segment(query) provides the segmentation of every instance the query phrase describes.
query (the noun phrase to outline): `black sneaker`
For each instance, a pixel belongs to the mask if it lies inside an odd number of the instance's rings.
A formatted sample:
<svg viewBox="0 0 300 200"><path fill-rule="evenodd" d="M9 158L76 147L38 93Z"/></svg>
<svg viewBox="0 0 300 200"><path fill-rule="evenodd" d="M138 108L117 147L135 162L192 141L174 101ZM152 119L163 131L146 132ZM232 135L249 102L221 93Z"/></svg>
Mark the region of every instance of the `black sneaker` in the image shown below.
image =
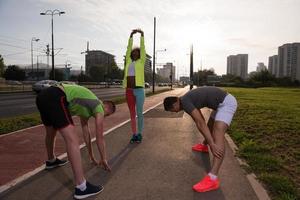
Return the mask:
<svg viewBox="0 0 300 200"><path fill-rule="evenodd" d="M142 141L142 134L139 133L137 136L136 141L136 143L141 143Z"/></svg>
<svg viewBox="0 0 300 200"><path fill-rule="evenodd" d="M133 134L130 140L131 145L132 144L136 142L137 140L137 135L135 134Z"/></svg>
<svg viewBox="0 0 300 200"><path fill-rule="evenodd" d="M57 159L53 162L46 161L46 165L45 169L51 169L61 166L65 165L65 164L69 162L66 160L61 160L57 158L55 158Z"/></svg>
<svg viewBox="0 0 300 200"><path fill-rule="evenodd" d="M98 194L103 191L104 187L102 186L97 186L93 185L88 182L86 182L86 189L83 191L82 191L79 189L75 187L75 191L74 198L77 199L82 199Z"/></svg>

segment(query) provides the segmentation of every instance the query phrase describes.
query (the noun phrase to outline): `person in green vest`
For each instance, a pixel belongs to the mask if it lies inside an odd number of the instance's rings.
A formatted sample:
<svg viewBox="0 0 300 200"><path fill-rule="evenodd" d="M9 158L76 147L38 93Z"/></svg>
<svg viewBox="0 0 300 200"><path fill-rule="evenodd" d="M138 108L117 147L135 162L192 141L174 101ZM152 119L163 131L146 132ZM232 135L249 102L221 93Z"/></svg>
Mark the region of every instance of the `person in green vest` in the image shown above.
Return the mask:
<svg viewBox="0 0 300 200"><path fill-rule="evenodd" d="M95 164L103 166L104 169L110 171L110 166L108 165L103 131L103 127L104 117L109 115L115 112L116 108L114 103L110 101L100 101L94 93L88 89L78 85L60 84L46 89L39 93L36 99L36 104L46 131L46 135L45 142L48 155L48 159L46 162L46 170L65 165L67 161L56 158L54 152L56 134L58 130L61 134L65 142L69 161L70 161L72 168L76 185L74 197L77 199L82 199L99 193L103 190L103 186L95 186L86 181L81 164L81 158L79 144L79 139L76 133L74 123L71 116L74 115L79 116L84 137L85 142L87 146L90 158ZM99 162L95 159L92 149L91 142L91 137L88 120L93 117L95 118L95 128L96 142L101 158Z"/></svg>
<svg viewBox="0 0 300 200"><path fill-rule="evenodd" d="M140 143L142 140L142 133L144 125L143 112L143 107L145 99L144 84L145 86L144 75L144 67L146 59L146 55L144 41L144 32L139 29L135 29L131 32L128 44L126 54L126 59L124 72L123 87L126 88L126 98L128 106L130 113L131 122L132 136L129 143ZM136 32L141 34L140 41L140 47L132 49L133 41L133 36ZM138 127L136 127L136 113L137 117Z"/></svg>

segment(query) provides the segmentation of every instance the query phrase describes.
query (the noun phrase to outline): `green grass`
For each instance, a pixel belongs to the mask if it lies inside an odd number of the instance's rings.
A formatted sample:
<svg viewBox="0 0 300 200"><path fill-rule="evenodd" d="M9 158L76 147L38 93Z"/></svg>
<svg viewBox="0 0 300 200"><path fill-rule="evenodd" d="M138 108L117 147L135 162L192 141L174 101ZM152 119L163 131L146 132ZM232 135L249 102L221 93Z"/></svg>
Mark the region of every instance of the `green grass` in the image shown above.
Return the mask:
<svg viewBox="0 0 300 200"><path fill-rule="evenodd" d="M25 115L14 117L7 118L3 119L0 119L0 135L3 134L26 128L37 125L41 123L40 116L38 113L32 113L34 114Z"/></svg>
<svg viewBox="0 0 300 200"><path fill-rule="evenodd" d="M40 124L41 124L40 115L37 113L32 113L34 114L23 115L15 117L5 118L0 118L0 135L2 134L6 134L11 132L26 128ZM117 97L111 100L117 104L120 104L125 102L126 100L124 96L120 97ZM164 89L162 89L158 91L157 91L153 94L150 92L147 93L146 96L153 96L151 95L157 94L171 90L168 88Z"/></svg>
<svg viewBox="0 0 300 200"><path fill-rule="evenodd" d="M239 148L238 155L247 161L250 166L248 170L253 171L266 186L273 199L299 199L300 183L300 89L292 88L261 88L257 89L235 88L224 88L238 99L238 109L230 128L229 133Z"/></svg>

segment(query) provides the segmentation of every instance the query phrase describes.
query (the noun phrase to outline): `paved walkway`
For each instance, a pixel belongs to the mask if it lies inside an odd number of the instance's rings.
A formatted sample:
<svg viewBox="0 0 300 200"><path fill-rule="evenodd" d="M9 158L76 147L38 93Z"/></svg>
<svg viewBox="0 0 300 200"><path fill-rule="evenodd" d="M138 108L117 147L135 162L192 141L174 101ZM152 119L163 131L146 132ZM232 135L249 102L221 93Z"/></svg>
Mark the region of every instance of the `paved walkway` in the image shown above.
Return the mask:
<svg viewBox="0 0 300 200"><path fill-rule="evenodd" d="M101 169L90 164L86 148L82 149L83 164L87 179L94 184L103 184L105 188L101 194L89 199L114 200L118 199L127 200L178 199L182 200L189 199L212 199L220 200L224 199L237 200L255 200L257 198L246 177L233 154L228 145L223 165L220 172L221 185L220 189L212 192L204 193L195 193L192 189L192 185L199 181L210 168L210 154L195 153L191 151L191 146L201 138L191 118L182 112L178 113L163 112L162 104L145 114L145 130L143 143L137 145L128 144L130 129L130 124L128 123L112 131L105 136L109 158L109 162L112 167L112 172L109 173ZM72 195L74 189L72 172L69 164L65 166L51 171L42 171L7 191L0 194L0 199L73 199ZM178 94L184 91L177 90L172 92ZM159 98L164 98L167 94L161 94ZM210 115L206 109L205 116ZM96 153L96 146L94 146Z"/></svg>
<svg viewBox="0 0 300 200"><path fill-rule="evenodd" d="M44 164L46 158L46 151L44 142L45 136L45 131L42 125L40 125L35 127L18 131L12 134L4 135L0 136L0 183L0 187L19 177L37 168ZM104 124L105 124L104 129L106 131L119 124L129 119L129 113L128 108L126 103L122 103L124 104L117 105L117 112L114 114L106 118ZM184 89L177 89L172 91L148 97L146 99L144 107L144 111L156 105L162 101L166 96L171 95L177 95L188 90ZM60 155L66 152L64 143L63 139L60 134L57 134L56 149L57 155ZM83 143L83 139L80 126L80 122L77 117L74 117L74 122L77 128L77 132L81 139L81 143ZM91 130L93 130L94 126L93 120L90 123ZM129 132L125 134L129 134Z"/></svg>

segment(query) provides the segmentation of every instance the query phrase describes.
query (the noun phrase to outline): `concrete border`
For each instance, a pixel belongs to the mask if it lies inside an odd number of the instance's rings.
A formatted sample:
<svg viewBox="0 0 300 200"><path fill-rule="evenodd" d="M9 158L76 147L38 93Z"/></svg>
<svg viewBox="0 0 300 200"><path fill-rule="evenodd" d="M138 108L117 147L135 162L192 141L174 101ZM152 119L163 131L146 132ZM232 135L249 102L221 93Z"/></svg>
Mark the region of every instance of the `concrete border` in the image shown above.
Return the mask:
<svg viewBox="0 0 300 200"><path fill-rule="evenodd" d="M4 192L11 188L24 181L45 169L45 164L43 164L43 165L21 176L15 179L0 187L0 193ZM128 119L124 121L115 126L104 132L104 135L106 135L110 133L116 129L124 125L130 121L130 119ZM144 111L143 114L144 114L148 112L163 103L161 102L158 103ZM57 157L60 159L63 159L67 157L67 153L64 153ZM84 148L87 145L84 143L80 145L80 149ZM16 131L9 134L12 134L21 131L21 130ZM95 138L96 137L92 138L92 142L93 142L97 139ZM34 128L32 127L28 128L22 130L27 130L27 129ZM42 125L37 125L40 126Z"/></svg>
<svg viewBox="0 0 300 200"><path fill-rule="evenodd" d="M271 200L271 199L268 194L266 190L262 185L257 179L256 175L253 173L249 173L251 174L247 174L246 176L250 184L257 196L259 200ZM229 136L226 132L225 137L230 147L238 161L240 165L244 165L249 166L245 161L236 156L236 151L237 153L238 148L230 136Z"/></svg>

